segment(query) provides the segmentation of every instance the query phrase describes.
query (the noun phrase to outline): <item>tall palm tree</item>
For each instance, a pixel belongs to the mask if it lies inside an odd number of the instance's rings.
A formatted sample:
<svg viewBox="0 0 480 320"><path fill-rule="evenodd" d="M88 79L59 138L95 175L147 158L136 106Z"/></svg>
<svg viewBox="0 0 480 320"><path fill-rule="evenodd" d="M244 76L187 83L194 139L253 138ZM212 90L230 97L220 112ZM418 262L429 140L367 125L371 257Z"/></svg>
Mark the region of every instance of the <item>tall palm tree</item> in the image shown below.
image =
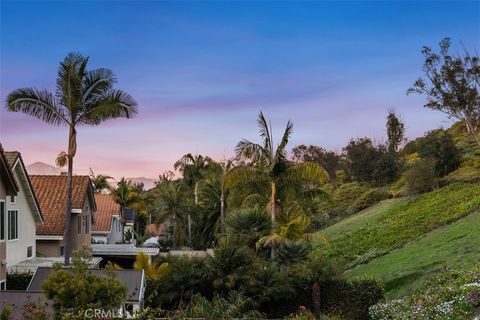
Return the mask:
<svg viewBox="0 0 480 320"><path fill-rule="evenodd" d="M175 170L179 170L182 175L185 182L190 185L193 185L194 189L194 199L195 205L199 205L199 184L203 177L206 170L210 167L213 162L211 158L207 156L205 157L201 155L193 155L190 153L184 155L181 159L175 162L174 167ZM189 212L188 217L188 234L189 244L191 244L192 235L192 231L191 216Z"/></svg>
<svg viewBox="0 0 480 320"><path fill-rule="evenodd" d="M77 127L81 125L96 126L107 120L117 118L132 118L137 112L137 103L130 95L120 90L112 89L117 79L111 70L103 68L92 70L86 70L89 58L77 53L70 53L60 64L56 84L56 92L52 93L46 90L39 90L35 88L23 88L12 91L7 97L6 110L14 112L22 112L42 120L47 123L58 126L65 126L69 129L67 160L68 165L66 213L65 250L65 265L70 265L71 243L72 178L73 168L73 162L77 149Z"/></svg>
<svg viewBox="0 0 480 320"><path fill-rule="evenodd" d="M231 170L228 176L228 184L234 184L261 180L268 183L270 187L270 194L269 205L273 232L276 232L277 185L280 180L305 181L319 184L323 183L328 179L328 175L324 169L318 164L305 162L300 164L292 164L287 161L286 148L290 137L293 131L293 123L288 121L280 142L276 147L274 143L271 125L260 110L257 122L262 140L261 144L255 143L245 139L241 140L237 145L235 149L236 156L238 160L249 160L250 162L245 165L239 166ZM272 245L272 258L275 254L274 247Z"/></svg>
<svg viewBox="0 0 480 320"><path fill-rule="evenodd" d="M113 180L114 178L110 176L106 175L99 174L95 174L91 168L90 169L90 178L91 178L95 194L96 193L101 193L102 191L103 190L108 189L106 190L111 190L111 186L108 180Z"/></svg>
<svg viewBox="0 0 480 320"><path fill-rule="evenodd" d="M173 248L175 251L177 247L178 237L178 226L177 222L184 220L184 216L183 214L186 209L186 202L185 204L183 185L182 183L168 182L161 185L162 187L161 191L159 195L160 209L162 214L171 220L173 225Z"/></svg>

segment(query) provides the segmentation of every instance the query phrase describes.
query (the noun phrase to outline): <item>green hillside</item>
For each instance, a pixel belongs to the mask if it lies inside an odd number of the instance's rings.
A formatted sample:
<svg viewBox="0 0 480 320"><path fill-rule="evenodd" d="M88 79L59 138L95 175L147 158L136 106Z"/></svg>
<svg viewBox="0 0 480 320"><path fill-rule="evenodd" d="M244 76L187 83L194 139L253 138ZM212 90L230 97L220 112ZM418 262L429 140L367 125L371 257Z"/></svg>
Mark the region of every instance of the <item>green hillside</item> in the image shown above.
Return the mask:
<svg viewBox="0 0 480 320"><path fill-rule="evenodd" d="M341 236L330 236L334 240L325 248L330 256L339 258L345 262L347 267L352 267L358 264L365 263L394 249L400 248L409 242L418 239L427 233L447 224L451 223L469 214L480 206L480 184L453 184L432 192L398 203L394 206L390 207L384 212L375 213L367 209L364 224L358 222L349 224L353 231L341 230ZM320 232L328 236L332 229ZM379 206L380 211L386 207ZM370 222L376 217L375 223ZM363 213L357 215L363 218Z"/></svg>
<svg viewBox="0 0 480 320"><path fill-rule="evenodd" d="M437 272L452 268L469 268L480 263L480 210L454 223L430 232L426 236L399 249L373 260L367 264L358 266L347 273L349 278L366 275L378 277L384 281L388 296L403 296L412 290L421 286L433 275Z"/></svg>

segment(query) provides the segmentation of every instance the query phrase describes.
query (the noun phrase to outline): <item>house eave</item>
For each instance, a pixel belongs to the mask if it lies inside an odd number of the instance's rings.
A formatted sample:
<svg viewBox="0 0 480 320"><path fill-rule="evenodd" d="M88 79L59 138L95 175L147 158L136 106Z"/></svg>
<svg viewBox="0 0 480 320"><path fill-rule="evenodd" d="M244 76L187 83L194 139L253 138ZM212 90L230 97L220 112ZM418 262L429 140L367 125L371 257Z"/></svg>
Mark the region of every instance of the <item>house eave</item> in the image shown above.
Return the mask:
<svg viewBox="0 0 480 320"><path fill-rule="evenodd" d="M52 240L59 241L57 240L62 240L65 238L62 236L44 235L37 235L36 238L36 240Z"/></svg>

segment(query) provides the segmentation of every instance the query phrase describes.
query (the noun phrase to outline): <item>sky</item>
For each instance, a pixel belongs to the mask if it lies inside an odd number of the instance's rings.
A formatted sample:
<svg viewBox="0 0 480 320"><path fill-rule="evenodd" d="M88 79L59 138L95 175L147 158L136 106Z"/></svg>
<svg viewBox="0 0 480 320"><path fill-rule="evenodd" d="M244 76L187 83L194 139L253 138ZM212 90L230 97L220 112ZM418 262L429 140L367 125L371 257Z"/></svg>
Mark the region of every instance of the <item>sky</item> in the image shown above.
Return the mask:
<svg viewBox="0 0 480 320"><path fill-rule="evenodd" d="M68 129L64 127L53 127L25 114L5 112L5 98L12 90L25 87L54 90L59 62L71 51L89 56L89 68L107 67L114 71L118 79L117 87L131 94L140 105L137 118L111 120L95 127L79 127L78 132L78 149L74 164L76 173L87 173L89 169L117 177L156 177L166 170L173 170L173 163L185 153L199 153L220 160L233 157L235 144L243 138L259 141L256 119L260 109L271 120L275 136L278 140L288 120L294 121L294 132L289 145L312 144L339 151L353 138L369 136L379 143L385 141L385 118L388 109L394 108L405 120L408 138L414 138L438 127L447 127L453 122L441 113L424 108L425 96L406 95L406 91L422 73L422 45L436 47L443 37L451 37L455 53L465 48L472 52L480 47L480 1L335 1L282 2L224 1L193 2L143 1L0 1L0 141L6 150L19 150L27 164L39 161L53 165L57 154L67 148Z"/></svg>

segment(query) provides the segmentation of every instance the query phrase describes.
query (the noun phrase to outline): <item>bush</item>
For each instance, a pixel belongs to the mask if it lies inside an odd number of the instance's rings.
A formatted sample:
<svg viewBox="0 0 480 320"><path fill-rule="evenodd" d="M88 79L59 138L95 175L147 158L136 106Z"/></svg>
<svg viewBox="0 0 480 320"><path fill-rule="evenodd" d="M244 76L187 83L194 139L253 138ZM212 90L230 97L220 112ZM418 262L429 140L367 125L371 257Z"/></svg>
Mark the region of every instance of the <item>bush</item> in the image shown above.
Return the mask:
<svg viewBox="0 0 480 320"><path fill-rule="evenodd" d="M374 205L383 200L390 198L390 194L386 191L382 189L378 188L377 189L373 189L366 192L356 199L354 203L350 208L350 211L355 212L357 212L367 208Z"/></svg>
<svg viewBox="0 0 480 320"><path fill-rule="evenodd" d="M356 182L352 182L341 185L335 190L333 194L334 208L336 214L341 214L346 212L347 210L356 200L358 198L367 191L368 188L363 186Z"/></svg>
<svg viewBox="0 0 480 320"><path fill-rule="evenodd" d="M369 319L369 308L377 303L384 298L384 291L383 286L378 280L368 278L358 279L349 281L344 279L323 282L320 287L323 294L321 308L323 313L333 315L337 315L346 320L358 320Z"/></svg>
<svg viewBox="0 0 480 320"><path fill-rule="evenodd" d="M435 173L435 168L431 161L423 160L418 160L410 166L404 174L405 184L405 191L406 195L411 195L418 194L430 191L438 187L438 179Z"/></svg>
<svg viewBox="0 0 480 320"><path fill-rule="evenodd" d="M7 285L7 290L27 290L29 284L33 276L33 272L15 272L7 273L6 279Z"/></svg>

